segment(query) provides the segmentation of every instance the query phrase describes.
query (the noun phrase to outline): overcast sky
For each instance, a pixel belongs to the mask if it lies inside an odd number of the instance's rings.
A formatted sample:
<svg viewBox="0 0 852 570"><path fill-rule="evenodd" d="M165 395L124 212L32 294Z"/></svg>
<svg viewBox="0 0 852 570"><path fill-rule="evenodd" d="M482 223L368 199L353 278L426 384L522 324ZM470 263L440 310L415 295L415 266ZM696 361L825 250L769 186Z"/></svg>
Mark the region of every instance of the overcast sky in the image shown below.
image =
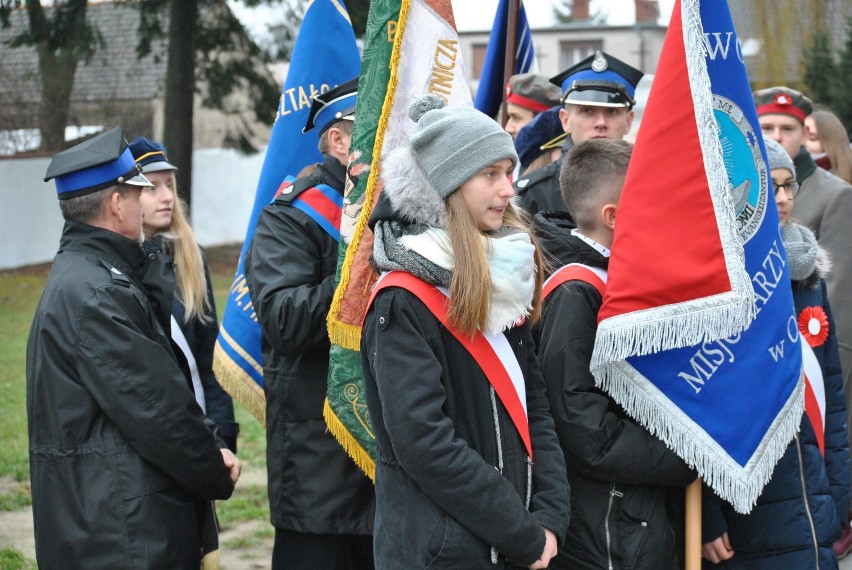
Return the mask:
<svg viewBox="0 0 852 570"><path fill-rule="evenodd" d="M452 0L458 30L477 30L490 29L496 9L498 0ZM634 0L591 0L590 11L593 15L600 11L608 14L607 23L612 25L631 24L635 21ZM547 27L553 25L552 8L554 2L550 0L524 0L525 9L532 28ZM674 0L659 0L660 12L659 24L668 25Z"/></svg>
<svg viewBox="0 0 852 570"><path fill-rule="evenodd" d="M460 30L486 30L491 28L498 0L452 0L457 26ZM267 24L274 23L279 20L280 7L276 10L275 5L269 6L262 5L256 8L248 9L241 2L231 1L229 3L234 11L250 31L257 36L265 36ZM613 25L632 24L634 20L634 0L591 0L590 12L594 14L600 11L608 14L607 23ZM532 28L550 27L554 23L552 15L553 0L523 0ZM660 12L659 24L668 25L674 0L659 0Z"/></svg>

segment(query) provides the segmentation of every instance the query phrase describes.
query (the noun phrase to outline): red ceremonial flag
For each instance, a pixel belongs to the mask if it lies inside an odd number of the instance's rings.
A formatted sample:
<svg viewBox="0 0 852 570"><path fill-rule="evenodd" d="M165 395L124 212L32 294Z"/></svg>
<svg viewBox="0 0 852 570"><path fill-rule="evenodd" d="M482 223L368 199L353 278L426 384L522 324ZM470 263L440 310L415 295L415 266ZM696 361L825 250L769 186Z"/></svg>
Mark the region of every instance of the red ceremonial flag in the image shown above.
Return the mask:
<svg viewBox="0 0 852 570"><path fill-rule="evenodd" d="M793 310L792 290L760 128L734 25L726 3L715 0L677 0L621 196L591 368L598 385L653 434L698 471L705 483L739 512L749 512L800 425L804 403L801 340Z"/></svg>
<svg viewBox="0 0 852 570"><path fill-rule="evenodd" d="M709 105L694 104L697 96L709 97L709 81L706 94L696 93L690 81L685 43L668 41L662 53L636 145L642 151L633 153L624 188L642 188L641 192L624 192L620 200L616 234L609 267L610 280L598 318L600 349L616 359L727 337L744 329L752 319L753 290L744 267L742 246L736 237L737 223L732 202L725 199L730 193L719 140L707 133L715 123ZM676 3L668 36L682 35L680 3Z"/></svg>

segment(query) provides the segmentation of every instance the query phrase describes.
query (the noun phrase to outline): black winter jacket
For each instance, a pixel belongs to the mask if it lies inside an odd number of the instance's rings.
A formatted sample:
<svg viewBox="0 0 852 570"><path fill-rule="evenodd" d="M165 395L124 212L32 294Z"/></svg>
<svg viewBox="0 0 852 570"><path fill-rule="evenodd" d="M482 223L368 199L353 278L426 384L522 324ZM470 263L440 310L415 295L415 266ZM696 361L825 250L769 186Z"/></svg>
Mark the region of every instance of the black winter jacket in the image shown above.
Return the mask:
<svg viewBox="0 0 852 570"><path fill-rule="evenodd" d="M181 330L196 362L206 405L206 415L217 425L217 436L226 443L229 449L235 453L237 452L237 438L240 426L235 421L232 397L219 384L212 369L213 353L219 329L212 285L206 258L202 249L205 282L211 305L209 319L206 323L196 316L188 321L185 320L186 310L185 306L179 297L175 294L171 307L171 313ZM147 251L162 252L164 238L160 234L142 245ZM190 372L186 370L187 376L191 379Z"/></svg>
<svg viewBox="0 0 852 570"><path fill-rule="evenodd" d="M569 518L568 490L562 457L553 429L528 323L504 332L524 373L534 465L530 481L525 447L508 414L478 364L420 300L408 291L393 287L379 292L366 318L362 334L361 354L368 405L378 448L376 467L377 519L374 545L377 569L447 568L492 569L491 546L502 555L499 562L525 567L533 563L542 553L545 538L541 525L551 529L562 542Z"/></svg>
<svg viewBox="0 0 852 570"><path fill-rule="evenodd" d="M806 280L793 282L793 295L797 319L808 321L808 313L816 307L821 308L828 320L828 336L814 340L813 350L823 373L826 403L825 434L825 457L820 453L815 434L807 415L803 415L800 431L776 466L771 479L765 487L749 515L740 515L705 487L702 514L702 542L711 542L727 531L734 555L731 559L714 566L705 561L705 568L767 570L779 568L824 569L837 568L837 559L831 545L839 536L841 523L847 516L850 500L850 456L846 432L846 408L834 322L828 301L826 283L816 273Z"/></svg>
<svg viewBox="0 0 852 570"><path fill-rule="evenodd" d="M227 499L234 489L211 428L195 402L191 389L177 364L167 332L173 282L166 282L169 272L156 254L146 255L139 244L116 233L86 225L67 222L64 229L59 249L34 318L27 348L27 403L33 509L37 557L40 568L199 568L200 560L198 514L204 500Z"/></svg>
<svg viewBox="0 0 852 570"><path fill-rule="evenodd" d="M549 568L578 568L651 569L677 568L681 549L683 488L697 477L695 473L661 441L628 416L616 402L597 387L589 368L597 327L597 314L603 299L594 287L584 282L570 281L555 289L545 301L542 319L536 326L536 338L540 339L539 356L552 413L566 462L571 490L572 521L566 542ZM535 229L548 261L555 270L569 263L580 263L606 270L608 258L571 233L574 225L567 213L548 212L534 216Z"/></svg>
<svg viewBox="0 0 852 570"><path fill-rule="evenodd" d="M532 216L540 212L553 211L568 212L568 207L562 197L560 186L560 174L565 154L574 146L570 136L567 136L562 147L562 154L556 161L522 176L514 184L516 194L520 199L525 210Z"/></svg>
<svg viewBox="0 0 852 570"><path fill-rule="evenodd" d="M375 503L372 482L358 467L329 432L323 417L323 407L326 395L330 345L327 334L326 321L334 290L339 243L305 213L290 204L296 193L279 197L261 212L251 246L245 256L246 277L261 330L265 390L267 406L267 454L268 486L272 524L277 528L317 534L372 534ZM346 170L334 157L326 156L325 160L307 180L301 178L293 186L307 189L323 182L342 194Z"/></svg>

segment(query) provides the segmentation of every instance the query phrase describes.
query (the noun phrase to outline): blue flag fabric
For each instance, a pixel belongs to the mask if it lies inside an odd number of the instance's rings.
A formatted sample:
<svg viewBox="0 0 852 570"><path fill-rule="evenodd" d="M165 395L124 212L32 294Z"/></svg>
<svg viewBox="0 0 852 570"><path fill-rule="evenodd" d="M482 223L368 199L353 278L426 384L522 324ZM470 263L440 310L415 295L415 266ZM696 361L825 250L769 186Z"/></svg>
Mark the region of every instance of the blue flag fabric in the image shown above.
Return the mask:
<svg viewBox="0 0 852 570"><path fill-rule="evenodd" d="M706 483L741 514L749 512L798 428L804 406L801 341L794 312L788 269L763 141L740 48L727 3L716 0L682 0L676 3L619 205L619 218L591 368L600 386L651 432L658 436L699 473ZM699 291L702 284L684 285L686 278L697 275L713 262L730 287L745 269L751 318L725 329L736 313L727 312L732 305L715 303L723 294L683 299L684 294ZM675 288L679 303L647 308L668 295L666 288ZM669 235L672 225L686 229L680 236ZM632 313L620 309L630 305L643 307ZM715 231L707 231L706 218L712 218ZM639 289L642 283L652 283L656 290Z"/></svg>
<svg viewBox="0 0 852 570"><path fill-rule="evenodd" d="M304 166L321 160L316 129L303 134L312 98L358 75L360 70L360 57L350 19L342 0L313 0L307 8L293 51L288 73L282 89L275 121L258 183L255 199L234 280L230 290L214 353L214 368L219 383L261 422L265 424L265 401L263 386L260 327L251 303L244 273L244 258L252 239L259 215L288 177L295 176Z"/></svg>
<svg viewBox="0 0 852 570"><path fill-rule="evenodd" d="M509 0L500 0L490 35L479 83L474 104L475 108L494 118L498 113L505 93L505 56L507 48L507 25L509 13ZM534 46L530 29L523 4L521 2L517 23L517 35L514 70L514 74L530 72L535 62Z"/></svg>

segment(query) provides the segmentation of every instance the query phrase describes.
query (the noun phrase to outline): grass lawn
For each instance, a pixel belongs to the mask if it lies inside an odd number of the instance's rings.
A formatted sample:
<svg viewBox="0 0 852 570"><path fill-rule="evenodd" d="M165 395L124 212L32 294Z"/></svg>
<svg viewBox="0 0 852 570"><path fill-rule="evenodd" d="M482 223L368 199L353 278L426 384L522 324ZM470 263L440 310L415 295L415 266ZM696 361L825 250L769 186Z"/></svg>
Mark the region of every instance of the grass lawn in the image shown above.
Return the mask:
<svg viewBox="0 0 852 570"><path fill-rule="evenodd" d="M5 480L13 484L0 485L0 511L17 510L30 504L27 426L26 417L25 351L29 327L47 275L47 268L40 267L0 272L0 345L0 388L3 394L0 398L0 432L4 437L4 445L0 446L0 481ZM270 536L273 529L268 525L269 515L265 484L239 484L231 500L217 503L222 531L241 521L263 521L268 523L254 535L241 540L248 543ZM238 455L244 465L244 470L265 471L265 432L260 423L235 401L235 414L241 428L238 444ZM211 251L211 270L217 307L221 316L236 264L236 256L240 251L230 248L224 252ZM24 560L16 550L0 547L0 570L36 567L31 562ZM229 546L239 548L239 544Z"/></svg>

